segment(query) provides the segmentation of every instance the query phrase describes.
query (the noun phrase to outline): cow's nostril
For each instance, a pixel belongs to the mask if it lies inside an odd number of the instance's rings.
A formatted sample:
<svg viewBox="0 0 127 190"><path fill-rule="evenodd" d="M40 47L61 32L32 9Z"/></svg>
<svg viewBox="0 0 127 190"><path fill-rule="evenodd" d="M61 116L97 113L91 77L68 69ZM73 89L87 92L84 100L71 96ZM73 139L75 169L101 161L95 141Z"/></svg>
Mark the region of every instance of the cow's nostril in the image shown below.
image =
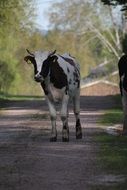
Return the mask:
<svg viewBox="0 0 127 190"><path fill-rule="evenodd" d="M40 74L36 74L35 77L36 78L41 78L41 75Z"/></svg>
<svg viewBox="0 0 127 190"><path fill-rule="evenodd" d="M40 81L42 78L43 77L39 74L36 74L34 77L35 81L40 82Z"/></svg>

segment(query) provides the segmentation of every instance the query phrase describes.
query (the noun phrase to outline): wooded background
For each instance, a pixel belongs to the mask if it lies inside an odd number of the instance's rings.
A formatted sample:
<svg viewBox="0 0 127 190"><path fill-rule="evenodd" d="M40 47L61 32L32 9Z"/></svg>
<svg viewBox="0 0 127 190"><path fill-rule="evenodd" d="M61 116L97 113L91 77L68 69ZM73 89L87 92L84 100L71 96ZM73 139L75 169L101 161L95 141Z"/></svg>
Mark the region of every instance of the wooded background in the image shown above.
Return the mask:
<svg viewBox="0 0 127 190"><path fill-rule="evenodd" d="M0 93L27 95L38 95L42 93L38 84L33 81L33 70L32 65L27 65L23 60L26 53L26 47L32 51L37 50L52 50L56 49L58 53L63 53L68 52L75 57L76 57L80 64L81 68L81 78L87 76L91 69L106 61L111 64L108 64L109 70L117 70L117 65L119 58L122 54L127 52L127 32L126 1L94 0L89 1L87 0L64 0L58 3L52 3L50 8L47 12L50 23L50 30L45 31L37 29L35 21L36 15L35 5L36 1L32 0L0 0Z"/></svg>

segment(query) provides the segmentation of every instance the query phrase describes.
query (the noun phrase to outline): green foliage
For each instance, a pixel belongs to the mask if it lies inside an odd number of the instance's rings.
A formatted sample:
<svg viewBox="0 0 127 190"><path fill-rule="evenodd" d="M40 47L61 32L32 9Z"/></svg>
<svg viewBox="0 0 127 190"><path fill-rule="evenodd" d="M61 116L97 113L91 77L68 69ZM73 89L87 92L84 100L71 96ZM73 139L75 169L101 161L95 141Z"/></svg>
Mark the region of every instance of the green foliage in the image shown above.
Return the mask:
<svg viewBox="0 0 127 190"><path fill-rule="evenodd" d="M12 88L13 82L20 78L20 74L18 66L20 60L22 55L17 56L17 52L20 46L21 46L21 42L24 41L24 33L26 33L30 28L31 24L31 20L32 15L31 13L33 9L30 5L31 0L26 1L24 0L18 1L20 0L1 0L0 3L0 91L8 92Z"/></svg>
<svg viewBox="0 0 127 190"><path fill-rule="evenodd" d="M9 69L9 65L5 62L0 61L0 91L8 92L7 91L11 83L14 79L14 75L15 76L13 71L12 71L10 67Z"/></svg>
<svg viewBox="0 0 127 190"><path fill-rule="evenodd" d="M116 22L116 18L119 14L114 17L112 9L109 9L109 7L105 7L102 3L96 1L92 1L92 2L80 0L81 1L75 1L77 0L71 1L63 0L62 2L53 4L55 8L51 13L51 10L49 14L50 16L50 23L51 21L53 27L59 29L63 31L68 31L75 35L75 38L79 39L78 40L78 46L77 50L79 50L79 47L83 50L87 49L90 54L94 59L94 64L98 64L103 62L105 59L111 61L111 65L117 62L122 51L121 45L122 33L119 29L119 24L121 23ZM91 64L92 68L93 64ZM62 6L62 11L61 9ZM121 22L122 24L122 19Z"/></svg>
<svg viewBox="0 0 127 190"><path fill-rule="evenodd" d="M95 66L105 61L110 60L111 62L111 69L116 65L118 56L122 53L118 43L115 44L116 40L116 29L113 25L111 21L112 20L109 13L109 10L104 7L102 3L93 1L92 2L80 0L78 1L76 0L72 1L64 0L57 4L53 3L54 8L49 10L50 23L53 28L45 34L43 34L35 28L34 21L34 9L32 5L33 0L20 0L1 0L0 3L0 74L0 91L17 94L22 94L40 95L41 93L40 87L33 80L33 70L32 66L26 64L23 59L26 54L25 48L27 48L33 51L38 49L43 50L52 50L56 49L58 53L63 53L68 52L78 60L80 64L81 68L81 76L84 77L88 74L89 70ZM119 38L122 36L122 32L118 30Z"/></svg>

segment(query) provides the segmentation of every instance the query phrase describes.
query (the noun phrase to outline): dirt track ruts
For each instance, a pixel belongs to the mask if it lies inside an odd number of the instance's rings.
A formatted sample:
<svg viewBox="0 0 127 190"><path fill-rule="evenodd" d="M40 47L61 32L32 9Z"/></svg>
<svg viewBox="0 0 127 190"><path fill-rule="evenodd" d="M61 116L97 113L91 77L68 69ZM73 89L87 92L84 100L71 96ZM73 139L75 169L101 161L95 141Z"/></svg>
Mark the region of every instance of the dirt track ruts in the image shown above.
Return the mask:
<svg viewBox="0 0 127 190"><path fill-rule="evenodd" d="M96 158L99 148L98 144L95 143L94 136L101 133L103 131L97 123L98 117L99 119L106 109L111 108L116 105L112 97L101 97L81 97L81 119L83 130L83 140L75 140L75 121L71 105L69 118L70 136L70 142L66 143L61 141L62 137L61 136L62 127L59 115L57 119L58 141L56 142L49 142L51 126L50 122L48 109L45 101L37 100L39 101L15 101L7 102L4 108L0 112L0 190L78 190L94 190L97 183L97 178L100 174L101 170L100 166L97 162Z"/></svg>

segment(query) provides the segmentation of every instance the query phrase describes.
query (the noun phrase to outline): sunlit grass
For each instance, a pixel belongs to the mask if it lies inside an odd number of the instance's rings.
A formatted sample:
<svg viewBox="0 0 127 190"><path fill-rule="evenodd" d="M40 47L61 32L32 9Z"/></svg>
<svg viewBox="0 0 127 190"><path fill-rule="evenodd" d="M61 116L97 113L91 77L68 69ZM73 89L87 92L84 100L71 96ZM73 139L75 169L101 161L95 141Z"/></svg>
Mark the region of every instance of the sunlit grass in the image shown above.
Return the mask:
<svg viewBox="0 0 127 190"><path fill-rule="evenodd" d="M99 123L103 124L104 125L109 125L118 124L122 123L123 119L123 111L120 109L111 109L113 110L109 110L105 112L105 113L99 121Z"/></svg>
<svg viewBox="0 0 127 190"><path fill-rule="evenodd" d="M44 97L42 96L38 96L24 95L14 95L8 94L0 93L0 101L5 100L28 100L41 99Z"/></svg>
<svg viewBox="0 0 127 190"><path fill-rule="evenodd" d="M0 109L1 109L8 106L8 103L11 103L13 101L20 101L18 102L23 101L29 100L27 101L32 100L42 100L45 98L42 96L37 96L23 95L12 95L8 94L0 93Z"/></svg>

